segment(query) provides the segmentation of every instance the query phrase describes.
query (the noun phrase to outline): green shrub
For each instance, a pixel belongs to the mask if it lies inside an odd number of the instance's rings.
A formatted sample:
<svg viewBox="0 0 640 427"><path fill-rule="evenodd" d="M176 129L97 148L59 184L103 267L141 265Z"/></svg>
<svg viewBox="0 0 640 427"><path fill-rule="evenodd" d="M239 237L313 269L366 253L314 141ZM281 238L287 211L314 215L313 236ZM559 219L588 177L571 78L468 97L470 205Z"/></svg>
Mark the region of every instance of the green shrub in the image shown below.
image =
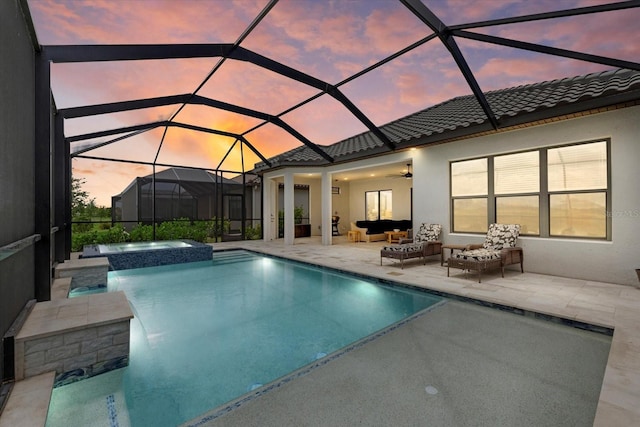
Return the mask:
<svg viewBox="0 0 640 427"><path fill-rule="evenodd" d="M156 240L173 240L177 239L184 238L184 235L188 233L186 230L187 226L180 221L166 221L157 226L156 235Z"/></svg>
<svg viewBox="0 0 640 427"><path fill-rule="evenodd" d="M119 224L113 227L112 227L107 230L100 230L97 234L96 243L101 244L116 243L125 242L129 240L129 234L124 229L122 225Z"/></svg>
<svg viewBox="0 0 640 427"><path fill-rule="evenodd" d="M294 208L294 220L295 224L302 224L302 220L304 216L304 210L303 206L297 206L295 207Z"/></svg>
<svg viewBox="0 0 640 427"><path fill-rule="evenodd" d="M193 240L198 240L196 241L202 242L206 241L209 231L209 221L196 221L191 224L193 236Z"/></svg>
<svg viewBox="0 0 640 427"><path fill-rule="evenodd" d="M72 226L72 232L79 232L77 233L88 232L90 231L94 228L94 224L90 223L73 223ZM91 221L91 218L88 216L77 216L73 217L72 221Z"/></svg>
<svg viewBox="0 0 640 427"><path fill-rule="evenodd" d="M208 231L207 221L192 223L189 219L182 218L172 221L165 221L157 227L156 234L156 240L170 240L189 239L201 242L205 242L207 237Z"/></svg>
<svg viewBox="0 0 640 427"><path fill-rule="evenodd" d="M89 230L91 231L79 232L72 231L72 245L71 250L75 252L82 251L83 246L87 245L96 244L97 242L97 236L98 232L95 230Z"/></svg>
<svg viewBox="0 0 640 427"><path fill-rule="evenodd" d="M146 241L153 241L153 227L150 225L144 225L139 223L138 225L133 228L129 234L129 240L133 242Z"/></svg>
<svg viewBox="0 0 640 427"><path fill-rule="evenodd" d="M217 217L213 217L210 221L207 222L208 228L207 233L209 237L214 237L216 238L222 236L225 232L229 232L231 223L229 219L224 218L220 220L217 219Z"/></svg>
<svg viewBox="0 0 640 427"><path fill-rule="evenodd" d="M72 231L72 245L71 250L75 252L82 251L85 245L116 243L124 242L129 240L129 233L126 232L122 226L119 224L106 230L100 230L92 229L88 231L80 232Z"/></svg>
<svg viewBox="0 0 640 427"><path fill-rule="evenodd" d="M149 225L138 224L128 233L120 224L103 229L102 225L109 225L105 223L94 229L92 224L74 224L72 231L72 252L82 251L84 245L127 242L153 241L153 227ZM223 232L228 232L230 227L230 221L225 219L216 224L215 218L209 221L192 221L183 218L177 220L164 222L156 226L156 240L175 240L188 239L200 242L206 242L208 237L212 235L216 237L221 236ZM259 239L261 235L261 230L259 225L255 228L248 227L246 231L246 239ZM92 227L76 227L76 225L83 226L87 225ZM78 228L86 230L78 232Z"/></svg>
<svg viewBox="0 0 640 427"><path fill-rule="evenodd" d="M258 224L254 227L249 226L245 228L245 239L248 240L257 240L261 238L261 233L262 235L260 223Z"/></svg>

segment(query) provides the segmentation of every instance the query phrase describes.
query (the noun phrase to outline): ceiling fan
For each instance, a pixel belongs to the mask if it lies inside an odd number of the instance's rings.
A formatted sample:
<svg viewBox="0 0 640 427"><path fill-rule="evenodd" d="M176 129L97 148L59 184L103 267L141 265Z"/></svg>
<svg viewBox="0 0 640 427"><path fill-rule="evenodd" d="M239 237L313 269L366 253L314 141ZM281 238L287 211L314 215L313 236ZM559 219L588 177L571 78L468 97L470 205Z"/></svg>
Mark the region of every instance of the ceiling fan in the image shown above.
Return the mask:
<svg viewBox="0 0 640 427"><path fill-rule="evenodd" d="M388 175L388 177L395 178L400 178L411 179L413 175L411 171L411 165L412 164L408 163L406 173L398 174L400 175L395 174L391 175Z"/></svg>

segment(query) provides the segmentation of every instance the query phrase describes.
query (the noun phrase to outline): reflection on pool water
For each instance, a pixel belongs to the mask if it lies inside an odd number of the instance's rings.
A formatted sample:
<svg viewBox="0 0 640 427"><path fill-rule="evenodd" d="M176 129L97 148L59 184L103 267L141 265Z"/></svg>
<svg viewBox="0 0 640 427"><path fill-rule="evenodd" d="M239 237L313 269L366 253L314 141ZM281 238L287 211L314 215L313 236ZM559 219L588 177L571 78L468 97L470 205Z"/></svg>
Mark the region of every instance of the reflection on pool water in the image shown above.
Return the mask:
<svg viewBox="0 0 640 427"><path fill-rule="evenodd" d="M382 285L351 276L305 265L252 254L243 250L215 254L212 261L109 272L108 291L124 290L136 317L131 321L130 366L123 369L114 386L113 374L104 376L104 381L111 381L102 392L101 376L54 389L48 422L48 427L84 425L81 413L96 411L105 414L105 425L109 425L114 414L120 425L132 425L175 426L306 365L441 301L440 297L410 289ZM104 398L92 399L101 408L95 408L81 397L100 395ZM92 391L76 391L90 384Z"/></svg>

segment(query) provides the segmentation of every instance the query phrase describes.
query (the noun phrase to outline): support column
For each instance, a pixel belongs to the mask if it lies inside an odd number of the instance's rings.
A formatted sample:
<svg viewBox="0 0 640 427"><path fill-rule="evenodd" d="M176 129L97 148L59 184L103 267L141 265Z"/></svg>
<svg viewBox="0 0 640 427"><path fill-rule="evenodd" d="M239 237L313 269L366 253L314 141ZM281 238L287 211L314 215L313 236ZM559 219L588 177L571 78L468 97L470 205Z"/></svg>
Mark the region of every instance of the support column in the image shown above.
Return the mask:
<svg viewBox="0 0 640 427"><path fill-rule="evenodd" d="M35 287L34 291L37 301L50 301L52 273L52 248L51 239L52 217L52 192L56 189L52 188L52 123L52 101L50 85L50 64L44 52L38 52L36 56L35 119L35 162L34 166L35 174L35 198L34 202L35 208L34 231L42 237L35 245L34 271Z"/></svg>
<svg viewBox="0 0 640 427"><path fill-rule="evenodd" d="M276 208L277 204L276 199L276 192L277 186L272 179L263 177L262 181L263 193L263 207L262 205L263 213L262 215L263 219L263 241L270 241L277 238L277 213Z"/></svg>
<svg viewBox="0 0 640 427"><path fill-rule="evenodd" d="M321 201L322 223L322 245L332 245L332 201L331 184L332 175L323 171L321 181Z"/></svg>
<svg viewBox="0 0 640 427"><path fill-rule="evenodd" d="M65 177L64 196L64 224L65 228L64 232L65 248L65 254L64 256L65 260L70 259L72 244L72 193L71 189L72 185L72 163L70 147L70 144L65 138L64 143L65 157L63 173Z"/></svg>
<svg viewBox="0 0 640 427"><path fill-rule="evenodd" d="M66 245L66 193L65 188L68 184L66 176L66 164L69 159L64 138L64 120L60 114L56 114L55 119L54 168L54 197L53 201L54 205L54 225L59 230L54 234L55 250L54 260L58 263L65 262L67 252Z"/></svg>
<svg viewBox="0 0 640 427"><path fill-rule="evenodd" d="M294 211L295 206L294 195L294 175L290 172L286 172L284 178L284 241L285 245L293 245L295 236Z"/></svg>

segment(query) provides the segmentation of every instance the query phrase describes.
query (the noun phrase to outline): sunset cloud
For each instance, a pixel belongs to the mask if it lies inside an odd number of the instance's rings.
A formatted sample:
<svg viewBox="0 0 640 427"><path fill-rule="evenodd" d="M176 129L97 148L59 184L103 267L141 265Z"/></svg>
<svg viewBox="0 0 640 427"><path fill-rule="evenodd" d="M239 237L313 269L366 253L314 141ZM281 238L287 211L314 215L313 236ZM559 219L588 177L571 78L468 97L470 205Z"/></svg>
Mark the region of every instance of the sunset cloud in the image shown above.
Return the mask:
<svg viewBox="0 0 640 427"><path fill-rule="evenodd" d="M367 129L343 104L328 95L324 95L312 103L307 104L299 109L287 114L282 117L285 121L313 142L322 145L327 145L346 138Z"/></svg>
<svg viewBox="0 0 640 427"><path fill-rule="evenodd" d="M238 61L228 60L203 88L199 94L211 98L270 114L278 114L287 109L292 105L302 101L317 93L319 90L291 79L249 63Z"/></svg>
<svg viewBox="0 0 640 427"><path fill-rule="evenodd" d="M74 159L72 163L73 171L73 176L85 180L82 188L89 193L90 197L95 199L96 205L101 206L111 206L111 197L120 194L132 180L139 176L145 176L152 173L152 167L141 165L125 165L126 167L109 162L84 159ZM105 176L110 177L105 180Z"/></svg>
<svg viewBox="0 0 640 427"><path fill-rule="evenodd" d="M46 44L139 44L162 43L207 43L234 42L263 6L257 4L264 2L241 1L234 2L231 8L227 2L156 0L150 1L129 1L125 3L111 0L76 1L42 0L29 0L30 8L35 19L39 24L36 29L38 36L46 38Z"/></svg>
<svg viewBox="0 0 640 427"><path fill-rule="evenodd" d="M302 145L300 141L284 130L274 125L269 124L249 133L247 137L253 145L259 145L259 149L263 156L267 158L272 157ZM256 162L260 161L258 157L255 157L255 160L249 160L244 163L247 164L251 164L251 161ZM260 144L255 143L260 142Z"/></svg>

